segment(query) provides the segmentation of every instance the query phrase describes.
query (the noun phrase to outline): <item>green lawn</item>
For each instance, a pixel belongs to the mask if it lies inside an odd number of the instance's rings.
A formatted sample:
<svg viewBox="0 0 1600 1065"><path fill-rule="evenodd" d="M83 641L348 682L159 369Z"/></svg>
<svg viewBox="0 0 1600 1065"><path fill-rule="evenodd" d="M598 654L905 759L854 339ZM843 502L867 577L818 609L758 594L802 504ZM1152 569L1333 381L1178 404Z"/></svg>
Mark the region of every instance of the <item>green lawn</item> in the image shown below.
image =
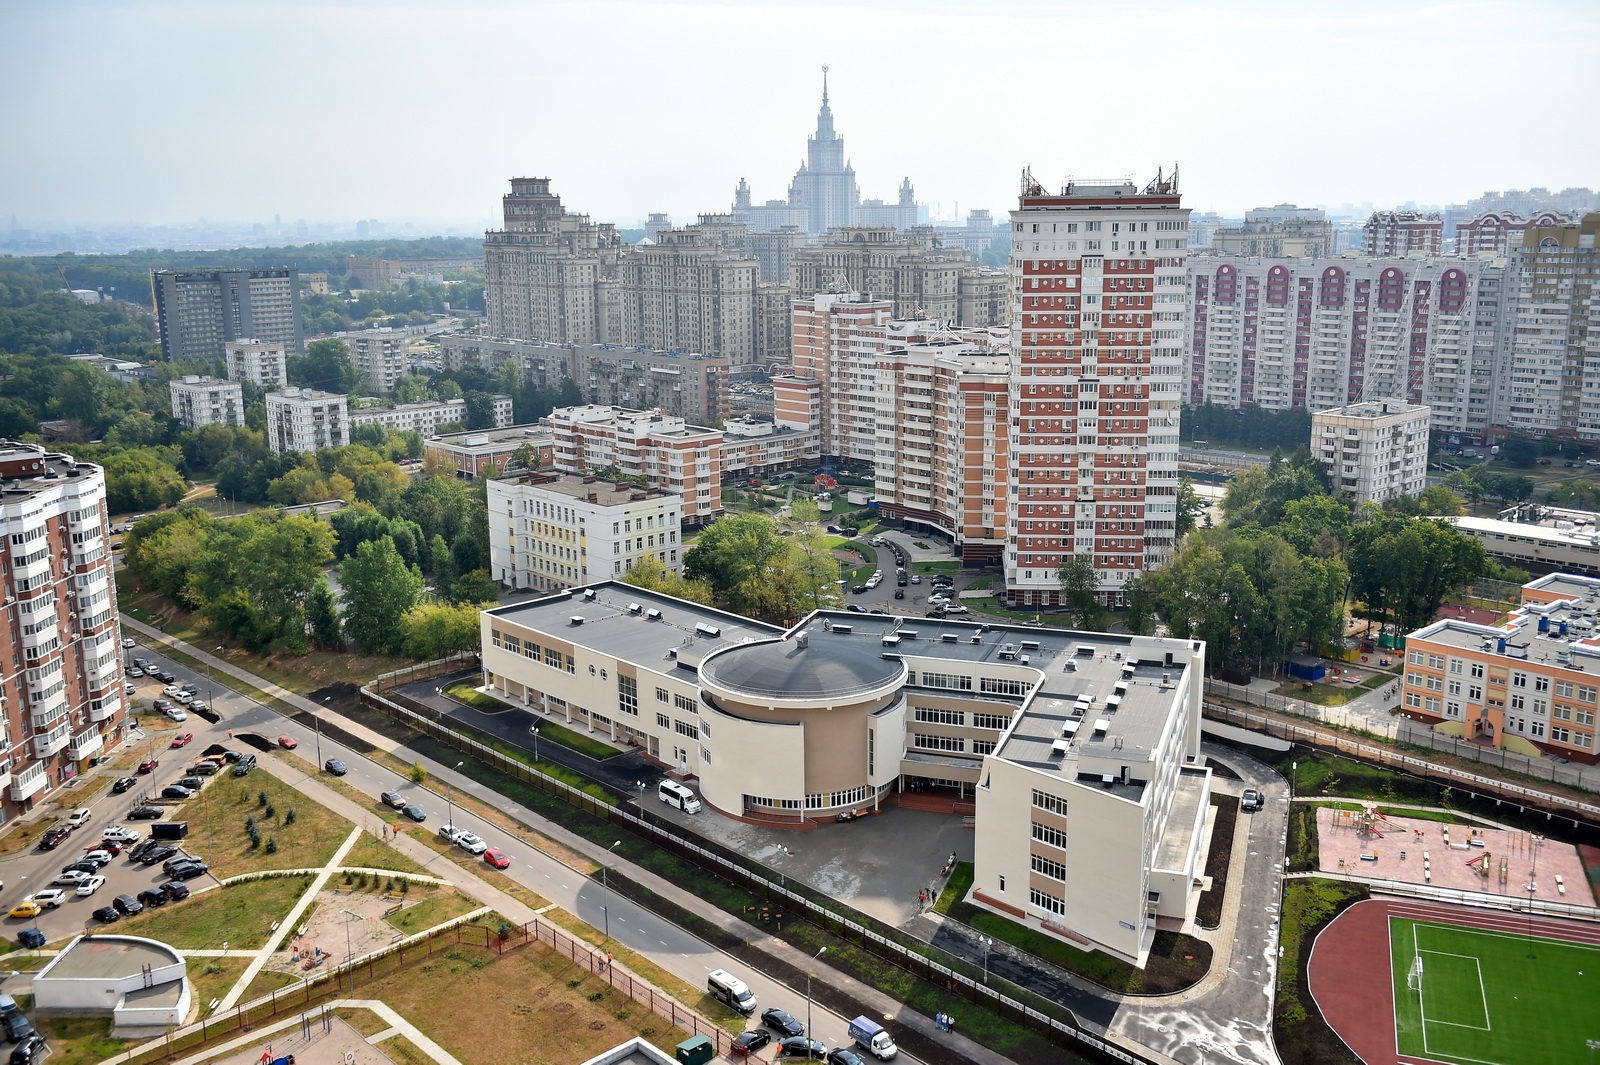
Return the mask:
<svg viewBox="0 0 1600 1065"><path fill-rule="evenodd" d="M924 575L939 573L955 574L960 568L960 562L955 560L946 561L914 561L911 572Z"/></svg>
<svg viewBox="0 0 1600 1065"><path fill-rule="evenodd" d="M619 749L581 733L568 729L549 720L545 720L540 723L539 734L541 739L558 743L598 760L604 760L622 754ZM500 699L478 691L468 685L459 684L445 690L445 694L478 710L491 713L503 710L518 709Z"/></svg>
<svg viewBox="0 0 1600 1065"><path fill-rule="evenodd" d="M1390 936L1398 1043L1402 1054L1464 1065L1553 1065L1583 1061L1585 1040L1597 1037L1595 1002L1600 999L1600 947L1390 917ZM1420 989L1414 988L1413 965L1421 957Z"/></svg>
<svg viewBox="0 0 1600 1065"><path fill-rule="evenodd" d="M150 937L182 949L221 949L226 941L231 949L253 949L264 945L274 925L283 918L309 885L311 877L294 876L245 882L202 893L189 899L171 903L125 920L117 925L117 932Z"/></svg>

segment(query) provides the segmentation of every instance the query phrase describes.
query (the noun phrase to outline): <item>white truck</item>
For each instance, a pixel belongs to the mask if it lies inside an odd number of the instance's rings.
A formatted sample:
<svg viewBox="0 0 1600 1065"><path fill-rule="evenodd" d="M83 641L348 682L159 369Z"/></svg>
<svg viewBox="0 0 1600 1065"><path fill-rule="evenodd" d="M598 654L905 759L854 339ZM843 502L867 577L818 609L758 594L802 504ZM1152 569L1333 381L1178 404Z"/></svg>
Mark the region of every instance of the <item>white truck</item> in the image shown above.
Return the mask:
<svg viewBox="0 0 1600 1065"><path fill-rule="evenodd" d="M885 1061L893 1059L897 1054L897 1047L891 1035L878 1023L864 1016L858 1016L849 1023L848 1034L857 1046L868 1052L878 1059Z"/></svg>

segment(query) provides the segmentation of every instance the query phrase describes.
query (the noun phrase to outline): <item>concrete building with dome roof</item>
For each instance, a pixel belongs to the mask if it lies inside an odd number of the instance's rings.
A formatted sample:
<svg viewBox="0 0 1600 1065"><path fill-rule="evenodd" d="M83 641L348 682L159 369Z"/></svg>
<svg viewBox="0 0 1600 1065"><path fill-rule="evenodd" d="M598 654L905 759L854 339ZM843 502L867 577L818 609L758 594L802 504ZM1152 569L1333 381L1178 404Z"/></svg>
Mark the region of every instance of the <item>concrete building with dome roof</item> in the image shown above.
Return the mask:
<svg viewBox="0 0 1600 1065"><path fill-rule="evenodd" d="M1157 928L1177 928L1191 912L1203 869L1202 841L1211 779L1199 751L1203 642L826 610L783 628L621 583L607 582L482 612L483 679L486 689L526 711L643 751L677 778L696 785L705 804L720 814L762 825L809 829L845 813L879 809L906 791L945 796L977 819L973 903L1072 944L1143 964Z"/></svg>

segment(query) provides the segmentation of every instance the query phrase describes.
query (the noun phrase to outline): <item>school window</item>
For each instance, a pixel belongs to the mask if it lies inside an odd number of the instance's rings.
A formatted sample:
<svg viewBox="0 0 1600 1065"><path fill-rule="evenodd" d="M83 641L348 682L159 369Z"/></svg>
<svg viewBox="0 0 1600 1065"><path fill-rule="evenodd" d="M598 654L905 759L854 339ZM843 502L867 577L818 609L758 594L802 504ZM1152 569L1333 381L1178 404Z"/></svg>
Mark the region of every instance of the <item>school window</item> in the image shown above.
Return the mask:
<svg viewBox="0 0 1600 1065"><path fill-rule="evenodd" d="M1001 678L992 678L986 677L981 679L980 690L987 693L992 693L1012 695L1025 695L1029 688L1028 682L1022 680Z"/></svg>
<svg viewBox="0 0 1600 1065"><path fill-rule="evenodd" d="M1449 672L1458 675L1462 673L1463 662L1459 659L1452 658L1449 662Z"/></svg>
<svg viewBox="0 0 1600 1065"><path fill-rule="evenodd" d="M658 687L655 690L658 702L666 703L670 701L670 694L666 689Z"/></svg>
<svg viewBox="0 0 1600 1065"><path fill-rule="evenodd" d="M1067 802L1065 798L1048 793L1038 789L1032 789L1032 806L1065 816L1067 812Z"/></svg>
<svg viewBox="0 0 1600 1065"><path fill-rule="evenodd" d="M1548 692L1550 689L1550 678L1537 675L1534 679L1534 687L1537 692Z"/></svg>
<svg viewBox="0 0 1600 1065"><path fill-rule="evenodd" d="M1442 690L1443 684L1442 678L1429 676L1426 681L1426 686L1429 691L1437 691Z"/></svg>
<svg viewBox="0 0 1600 1065"><path fill-rule="evenodd" d="M1512 686L1523 688L1527 687L1528 679L1528 675L1520 672L1512 673Z"/></svg>
<svg viewBox="0 0 1600 1065"><path fill-rule="evenodd" d="M1455 696L1460 696L1462 688L1461 682L1453 680L1448 683L1448 694Z"/></svg>
<svg viewBox="0 0 1600 1065"><path fill-rule="evenodd" d="M1035 841L1059 848L1065 849L1066 844L1065 831L1061 829L1032 821L1031 826L1032 837Z"/></svg>
<svg viewBox="0 0 1600 1065"><path fill-rule="evenodd" d="M564 670L570 674L575 674L575 659L573 656L564 654L563 657Z"/></svg>
<svg viewBox="0 0 1600 1065"><path fill-rule="evenodd" d="M560 669L562 665L562 654L554 648L546 647L544 650L544 664L551 667Z"/></svg>
<svg viewBox="0 0 1600 1065"><path fill-rule="evenodd" d="M1430 654L1427 657L1427 667L1434 669L1440 669L1444 668L1444 659L1442 655Z"/></svg>
<svg viewBox="0 0 1600 1065"><path fill-rule="evenodd" d="M1471 664L1470 676L1476 679L1482 679L1484 676L1484 664L1476 661Z"/></svg>
<svg viewBox="0 0 1600 1065"><path fill-rule="evenodd" d="M1037 888L1030 887L1030 902L1037 907L1058 915L1064 914L1064 902L1060 899L1041 891Z"/></svg>
<svg viewBox="0 0 1600 1065"><path fill-rule="evenodd" d="M675 695L674 700L674 704L677 709L686 713L697 714L697 705L693 699L682 695Z"/></svg>
<svg viewBox="0 0 1600 1065"><path fill-rule="evenodd" d="M619 675L618 680L619 702L619 709L622 713L637 717L639 712L639 705L637 683L635 678Z"/></svg>
<svg viewBox="0 0 1600 1065"><path fill-rule="evenodd" d="M692 739L698 740L699 736L699 731L697 726L680 720L675 720L674 724L676 732Z"/></svg>
<svg viewBox="0 0 1600 1065"><path fill-rule="evenodd" d="M965 752L965 740L956 737L920 734L914 734L912 746L920 749L959 752Z"/></svg>
<svg viewBox="0 0 1600 1065"><path fill-rule="evenodd" d="M1046 858L1039 855L1031 855L1031 862L1033 871L1050 878L1060 881L1065 881L1065 867L1063 863Z"/></svg>
<svg viewBox="0 0 1600 1065"><path fill-rule="evenodd" d="M491 641L493 646L498 647L502 647L502 634L500 630L491 630Z"/></svg>
<svg viewBox="0 0 1600 1065"><path fill-rule="evenodd" d="M928 687L970 691L972 687L972 677L964 675L954 675L939 673L924 672L921 676L921 684Z"/></svg>
<svg viewBox="0 0 1600 1065"><path fill-rule="evenodd" d="M1408 663L1414 665L1422 665L1425 660L1425 654L1420 650L1411 650L1408 654Z"/></svg>
<svg viewBox="0 0 1600 1065"><path fill-rule="evenodd" d="M523 656L536 662L541 659L542 650L540 646L530 641L524 643Z"/></svg>
<svg viewBox="0 0 1600 1065"><path fill-rule="evenodd" d="M520 654L521 650L521 641L519 637L507 633L504 637L503 646L505 650L515 654Z"/></svg>
<svg viewBox="0 0 1600 1065"><path fill-rule="evenodd" d="M1561 681L1556 683L1555 692L1558 697L1571 698L1574 692L1574 686L1569 682Z"/></svg>
<svg viewBox="0 0 1600 1065"><path fill-rule="evenodd" d="M655 715L657 727L664 729L671 729L671 718L667 715L659 712Z"/></svg>
<svg viewBox="0 0 1600 1065"><path fill-rule="evenodd" d="M1404 702L1408 707L1417 708L1421 708L1421 696L1417 693L1410 691L1406 691Z"/></svg>
<svg viewBox="0 0 1600 1065"><path fill-rule="evenodd" d="M1481 686L1477 685L1470 685L1468 689L1468 697L1470 701L1477 702L1482 702L1483 698L1483 690Z"/></svg>
<svg viewBox="0 0 1600 1065"><path fill-rule="evenodd" d="M975 755L984 756L992 753L997 745L994 741L988 741L974 740L972 750Z"/></svg>
<svg viewBox="0 0 1600 1065"><path fill-rule="evenodd" d="M961 711L929 708L916 708L915 713L915 720L919 722L965 726L965 713Z"/></svg>
<svg viewBox="0 0 1600 1065"><path fill-rule="evenodd" d="M975 713L973 717L973 728L1001 731L1009 726L1011 718L1006 715Z"/></svg>
<svg viewBox="0 0 1600 1065"><path fill-rule="evenodd" d="M1577 697L1580 701L1592 703L1596 701L1596 689L1593 687L1579 685L1577 692Z"/></svg>

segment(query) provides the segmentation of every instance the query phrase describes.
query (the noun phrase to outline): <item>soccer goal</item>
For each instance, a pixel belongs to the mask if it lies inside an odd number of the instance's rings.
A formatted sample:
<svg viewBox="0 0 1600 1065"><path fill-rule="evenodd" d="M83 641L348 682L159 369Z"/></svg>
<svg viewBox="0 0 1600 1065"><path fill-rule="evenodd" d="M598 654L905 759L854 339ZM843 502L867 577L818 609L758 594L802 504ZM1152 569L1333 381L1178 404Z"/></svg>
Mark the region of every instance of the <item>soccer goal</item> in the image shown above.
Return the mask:
<svg viewBox="0 0 1600 1065"><path fill-rule="evenodd" d="M1407 977L1407 984L1409 990L1421 992L1424 968L1422 956L1419 954L1415 955Z"/></svg>

